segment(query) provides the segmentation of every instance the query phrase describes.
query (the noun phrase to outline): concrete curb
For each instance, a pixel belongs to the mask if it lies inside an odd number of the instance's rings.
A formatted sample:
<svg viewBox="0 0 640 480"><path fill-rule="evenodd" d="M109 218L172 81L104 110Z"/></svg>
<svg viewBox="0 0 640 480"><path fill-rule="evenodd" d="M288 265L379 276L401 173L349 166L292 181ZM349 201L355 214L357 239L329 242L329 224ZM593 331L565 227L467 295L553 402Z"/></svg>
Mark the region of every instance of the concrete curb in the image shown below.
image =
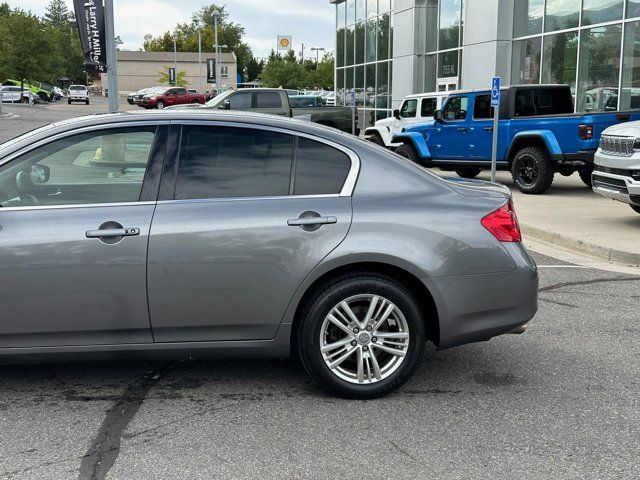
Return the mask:
<svg viewBox="0 0 640 480"><path fill-rule="evenodd" d="M520 223L521 229L524 236L561 247L579 254L622 265L629 266L640 266L640 253L634 253L605 247L573 238L559 233L542 230L543 229Z"/></svg>

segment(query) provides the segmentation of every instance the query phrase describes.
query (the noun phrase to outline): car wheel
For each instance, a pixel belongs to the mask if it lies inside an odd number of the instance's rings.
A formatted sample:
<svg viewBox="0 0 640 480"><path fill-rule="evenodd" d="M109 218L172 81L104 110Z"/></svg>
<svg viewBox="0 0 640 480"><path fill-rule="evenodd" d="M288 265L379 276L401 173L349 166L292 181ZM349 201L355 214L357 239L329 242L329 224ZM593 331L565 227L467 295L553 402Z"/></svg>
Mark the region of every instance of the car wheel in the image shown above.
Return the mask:
<svg viewBox="0 0 640 480"><path fill-rule="evenodd" d="M156 105L156 108L159 109L164 109L165 105L163 101L158 101Z"/></svg>
<svg viewBox="0 0 640 480"><path fill-rule="evenodd" d="M640 214L640 206L634 205L630 205L630 206L636 213Z"/></svg>
<svg viewBox="0 0 640 480"><path fill-rule="evenodd" d="M68 104L71 105L72 101L71 103L71 100L68 100Z"/></svg>
<svg viewBox="0 0 640 480"><path fill-rule="evenodd" d="M39 93L38 96L42 101L47 101L49 100L46 94L42 93Z"/></svg>
<svg viewBox="0 0 640 480"><path fill-rule="evenodd" d="M419 164L423 164L423 163L417 152L413 146L408 144L404 144L395 149L395 153L401 156L410 160L415 163Z"/></svg>
<svg viewBox="0 0 640 480"><path fill-rule="evenodd" d="M590 165L585 167L578 170L579 175L584 184L589 187L592 187L592 181L593 165Z"/></svg>
<svg viewBox="0 0 640 480"><path fill-rule="evenodd" d="M190 103L195 104L199 104L201 103L197 100L194 100Z"/></svg>
<svg viewBox="0 0 640 480"><path fill-rule="evenodd" d="M520 191L526 194L541 194L547 191L552 184L555 172L552 164L545 150L539 147L528 147L519 151L515 156L512 163L512 176L513 180Z"/></svg>
<svg viewBox="0 0 640 480"><path fill-rule="evenodd" d="M476 177L480 174L481 170L482 169L476 168L460 168L455 170L456 173L459 177L463 178L472 179Z"/></svg>
<svg viewBox="0 0 640 480"><path fill-rule="evenodd" d="M370 142L384 147L385 145L380 135L376 134L373 135L368 138L368 139Z"/></svg>
<svg viewBox="0 0 640 480"><path fill-rule="evenodd" d="M87 105L91 104L90 103L89 99L88 101L87 99L85 103L87 104L85 105Z"/></svg>
<svg viewBox="0 0 640 480"><path fill-rule="evenodd" d="M301 323L297 335L298 352L304 366L311 377L324 388L341 397L362 399L379 397L397 389L411 377L423 357L426 340L426 328L416 301L404 287L391 279L380 275L362 273L341 277L324 285L308 301L299 319Z"/></svg>

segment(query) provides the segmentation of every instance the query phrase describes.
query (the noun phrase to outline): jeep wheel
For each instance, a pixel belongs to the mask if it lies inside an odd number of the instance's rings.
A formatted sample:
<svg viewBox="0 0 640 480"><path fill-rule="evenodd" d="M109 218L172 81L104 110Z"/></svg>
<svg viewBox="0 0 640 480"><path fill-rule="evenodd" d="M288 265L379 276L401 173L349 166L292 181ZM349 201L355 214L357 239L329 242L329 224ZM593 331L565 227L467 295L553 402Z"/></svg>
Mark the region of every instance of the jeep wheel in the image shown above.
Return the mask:
<svg viewBox="0 0 640 480"><path fill-rule="evenodd" d="M370 142L384 147L385 146L383 141L379 134L372 134L368 139Z"/></svg>
<svg viewBox="0 0 640 480"><path fill-rule="evenodd" d="M521 192L528 194L541 194L547 191L553 182L554 174L554 169L545 149L538 147L528 147L518 151L513 160L511 169L513 181Z"/></svg>
<svg viewBox="0 0 640 480"><path fill-rule="evenodd" d="M579 170L578 171L580 177L584 184L589 187L592 187L592 179L593 165L589 165L585 167L584 167Z"/></svg>
<svg viewBox="0 0 640 480"><path fill-rule="evenodd" d="M472 168L468 167L470 168L461 168L455 169L456 174L461 178L472 179L476 177L480 174L481 170L482 169L476 168Z"/></svg>
<svg viewBox="0 0 640 480"><path fill-rule="evenodd" d="M401 156L408 159L417 164L423 164L423 163L414 147L408 144L403 144L396 149L394 152Z"/></svg>

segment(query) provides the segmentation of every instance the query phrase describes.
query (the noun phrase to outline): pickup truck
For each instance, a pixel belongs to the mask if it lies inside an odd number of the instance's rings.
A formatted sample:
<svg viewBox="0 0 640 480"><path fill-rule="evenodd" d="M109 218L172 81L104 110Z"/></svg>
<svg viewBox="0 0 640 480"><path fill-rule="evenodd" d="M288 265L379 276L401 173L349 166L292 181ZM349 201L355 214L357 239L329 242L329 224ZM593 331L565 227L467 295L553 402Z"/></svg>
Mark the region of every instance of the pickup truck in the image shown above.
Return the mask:
<svg viewBox="0 0 640 480"><path fill-rule="evenodd" d="M253 88L249 89L228 90L215 97L200 108L204 111L208 109L213 109L255 112L290 117L301 117L315 123L332 127L351 134L352 128L352 113L349 107L331 107L327 106L305 107L294 107L291 103L287 91L282 89Z"/></svg>
<svg viewBox="0 0 640 480"><path fill-rule="evenodd" d="M433 122L433 115L436 109L440 109L444 100L451 94L456 92L432 92L426 93L409 95L404 98L400 108L393 111L393 116L376 121L374 125L365 129L365 138L374 143L390 148L400 147L401 143L392 143L392 137L401 132L403 128L418 123Z"/></svg>
<svg viewBox="0 0 640 480"><path fill-rule="evenodd" d="M594 192L604 196L628 204L636 213L640 214L640 122L631 122L621 125L615 125L605 130L600 139L599 148L595 154L594 171L592 177Z"/></svg>
<svg viewBox="0 0 640 480"><path fill-rule="evenodd" d="M204 104L206 100L204 94L193 93L189 92L185 87L166 87L165 88L155 90L144 95L139 104L142 107L146 109L151 109L155 108L159 109L163 109L170 106L190 104Z"/></svg>
<svg viewBox="0 0 640 480"><path fill-rule="evenodd" d="M497 165L499 169L510 170L515 184L520 191L529 194L542 194L550 188L556 172L567 177L577 171L584 184L591 186L594 156L602 130L619 122L640 119L640 111L628 112L574 113L572 96L569 85L523 85L507 87L501 90L497 151ZM491 165L493 129L493 110L490 106L490 90L475 90L452 93L434 115L434 121L409 126L392 138L392 142L402 144L394 150L401 155L423 165L456 171L461 177L472 178Z"/></svg>
<svg viewBox="0 0 640 480"><path fill-rule="evenodd" d="M6 79L3 85L8 85L17 86L30 91L34 94L38 96L42 101L54 101L54 94L51 90L46 88L37 82L31 84L26 82L26 81L21 84L20 80Z"/></svg>

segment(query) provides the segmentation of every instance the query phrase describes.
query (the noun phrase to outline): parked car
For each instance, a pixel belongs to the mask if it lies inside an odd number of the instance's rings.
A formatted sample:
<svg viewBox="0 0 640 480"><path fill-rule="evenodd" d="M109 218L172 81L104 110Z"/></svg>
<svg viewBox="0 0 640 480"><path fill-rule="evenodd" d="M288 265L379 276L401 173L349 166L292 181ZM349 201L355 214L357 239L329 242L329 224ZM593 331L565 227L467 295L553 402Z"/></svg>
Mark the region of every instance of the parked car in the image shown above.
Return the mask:
<svg viewBox="0 0 640 480"><path fill-rule="evenodd" d="M497 164L500 169L509 169L517 189L528 194L541 194L548 190L556 173L567 176L577 172L586 185L591 186L591 174L593 170L593 158L601 134L604 129L617 123L640 118L640 111L627 112L573 113L572 97L569 85L522 85L503 88L501 94L497 157ZM490 90L463 91L449 96L441 108L434 113L434 121L409 126L392 138L392 143L403 143L395 149L398 154L422 164L456 171L461 177L472 178L491 165L493 129L493 110L490 105Z"/></svg>
<svg viewBox="0 0 640 480"><path fill-rule="evenodd" d="M347 107L296 107L292 105L287 91L282 89L253 88L251 89L229 90L219 95L201 107L195 106L198 110L205 111L213 109L239 111L249 111L289 117L302 117L315 123L336 128L349 133L352 131L352 116L351 109Z"/></svg>
<svg viewBox="0 0 640 480"><path fill-rule="evenodd" d="M405 96L403 100L400 109L394 110L393 116L376 121L374 125L365 129L365 138L371 142L391 148L399 147L403 143L392 143L392 137L396 134L402 132L403 129L413 124L433 122L433 116L436 110L441 108L443 102L450 94L456 92L432 92Z"/></svg>
<svg viewBox="0 0 640 480"><path fill-rule="evenodd" d="M329 92L329 93L324 100L327 106L335 106L336 104L336 97L335 92Z"/></svg>
<svg viewBox="0 0 640 480"><path fill-rule="evenodd" d="M640 122L630 122L607 128L601 135L599 147L595 155L593 178L593 191L607 197L628 204L635 212L640 214Z"/></svg>
<svg viewBox="0 0 640 480"><path fill-rule="evenodd" d="M3 103L28 103L30 97L38 99L38 97L34 95L28 90L23 90L19 87L15 86L2 86L0 89L0 98Z"/></svg>
<svg viewBox="0 0 640 480"><path fill-rule="evenodd" d="M206 100L204 94L197 94L189 93L185 87L163 87L143 95L142 99L139 105L147 109L157 108L158 109L163 109L170 106L190 104L204 104Z"/></svg>
<svg viewBox="0 0 640 480"><path fill-rule="evenodd" d="M537 268L523 247L509 189L486 182L451 182L440 178L389 151L341 132L300 121L247 113L186 111L136 112L78 118L47 126L0 145L1 286L0 362L106 356L235 356L280 357L298 354L312 378L332 393L351 398L375 398L401 387L421 363L427 340L442 349L521 331L537 310Z"/></svg>
<svg viewBox="0 0 640 480"><path fill-rule="evenodd" d="M143 96L148 93L152 90L158 87L147 87L149 88L145 88L138 90L139 91L129 93L127 97L127 101L130 105L139 104L141 101Z"/></svg>
<svg viewBox="0 0 640 480"><path fill-rule="evenodd" d="M37 95L42 101L53 101L54 95L51 90L48 90L40 86L39 82L22 82L22 83L18 80L8 79L4 81L4 85L11 85L20 87L26 89L30 90L33 94Z"/></svg>
<svg viewBox="0 0 640 480"><path fill-rule="evenodd" d="M71 104L73 102L82 102L89 106L90 102L89 95L87 87L84 85L70 85L68 91L68 97L67 95L68 104Z"/></svg>

